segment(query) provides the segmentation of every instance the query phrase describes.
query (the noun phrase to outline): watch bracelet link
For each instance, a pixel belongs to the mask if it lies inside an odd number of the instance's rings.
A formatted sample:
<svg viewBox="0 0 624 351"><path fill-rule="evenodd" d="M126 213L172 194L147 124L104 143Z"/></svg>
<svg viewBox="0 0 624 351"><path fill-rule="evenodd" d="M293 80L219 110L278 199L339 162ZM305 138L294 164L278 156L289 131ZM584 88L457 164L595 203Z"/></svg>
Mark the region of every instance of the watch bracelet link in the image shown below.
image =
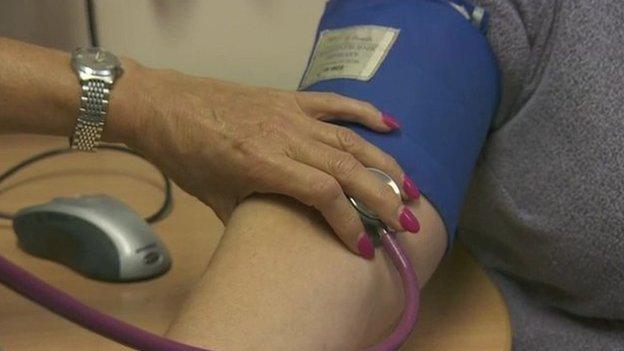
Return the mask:
<svg viewBox="0 0 624 351"><path fill-rule="evenodd" d="M74 133L70 140L70 147L75 150L83 151L94 152L99 144L103 132L109 101L110 85L100 80L92 79L81 83L82 91L80 109Z"/></svg>

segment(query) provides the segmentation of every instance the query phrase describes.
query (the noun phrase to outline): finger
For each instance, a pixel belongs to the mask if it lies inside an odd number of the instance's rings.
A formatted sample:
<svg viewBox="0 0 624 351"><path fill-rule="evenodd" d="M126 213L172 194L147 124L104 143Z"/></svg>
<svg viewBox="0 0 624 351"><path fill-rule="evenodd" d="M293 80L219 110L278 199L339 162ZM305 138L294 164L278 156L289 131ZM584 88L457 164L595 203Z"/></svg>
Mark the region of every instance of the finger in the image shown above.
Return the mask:
<svg viewBox="0 0 624 351"><path fill-rule="evenodd" d="M389 175L400 187L403 199L417 199L420 195L420 190L410 177L406 174L395 159L348 128L327 124L325 124L314 128L310 128L310 132L319 140L333 147L344 151L352 155L365 166L380 169Z"/></svg>
<svg viewBox="0 0 624 351"><path fill-rule="evenodd" d="M367 259L372 259L374 255L374 247L371 239L366 232L359 216L346 197L339 183L331 176L317 169L291 159L285 158L279 161L279 167L275 167L274 172L270 172L272 178L262 181L267 186L260 192L277 193L293 197L305 204L316 208L322 215L338 237L351 251Z"/></svg>
<svg viewBox="0 0 624 351"><path fill-rule="evenodd" d="M365 206L377 214L382 221L396 230L406 230L414 233L419 231L420 226L416 218L409 208L404 205L401 200L388 185L371 172L350 154L320 142L298 143L295 159L319 169L335 178L347 194L354 197L365 204Z"/></svg>
<svg viewBox="0 0 624 351"><path fill-rule="evenodd" d="M298 104L304 113L313 118L325 121L334 120L339 120L357 123L379 132L389 132L400 128L399 122L393 117L386 113L380 111L370 103L333 93L323 92L300 92L296 95Z"/></svg>

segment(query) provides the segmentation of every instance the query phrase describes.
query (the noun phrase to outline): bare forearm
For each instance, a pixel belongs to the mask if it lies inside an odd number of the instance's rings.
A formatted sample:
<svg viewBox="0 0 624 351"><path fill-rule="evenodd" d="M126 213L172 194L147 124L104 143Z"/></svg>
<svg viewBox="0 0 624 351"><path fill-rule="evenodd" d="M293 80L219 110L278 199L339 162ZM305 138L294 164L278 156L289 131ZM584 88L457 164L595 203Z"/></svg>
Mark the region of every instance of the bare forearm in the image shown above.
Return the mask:
<svg viewBox="0 0 624 351"><path fill-rule="evenodd" d="M78 112L80 97L80 86L76 74L71 70L69 53L37 46L0 37L0 133L29 133L68 136L72 133ZM123 61L125 73L118 81L113 89L107 122L103 137L110 141L127 142L131 137L133 132L133 106L139 99L134 98L135 93L131 87L140 83L141 67L127 59Z"/></svg>
<svg viewBox="0 0 624 351"><path fill-rule="evenodd" d="M170 328L169 337L196 345L219 350L355 350L371 344L386 336L400 315L403 306L401 283L389 259L379 251L374 261L368 261L345 250L317 213L291 200L268 196L248 199L234 212L215 255L175 324ZM446 237L441 220L429 202L422 198L413 208L421 220L422 228L419 234L402 233L398 236L408 250L422 285L427 281L438 264L446 246Z"/></svg>

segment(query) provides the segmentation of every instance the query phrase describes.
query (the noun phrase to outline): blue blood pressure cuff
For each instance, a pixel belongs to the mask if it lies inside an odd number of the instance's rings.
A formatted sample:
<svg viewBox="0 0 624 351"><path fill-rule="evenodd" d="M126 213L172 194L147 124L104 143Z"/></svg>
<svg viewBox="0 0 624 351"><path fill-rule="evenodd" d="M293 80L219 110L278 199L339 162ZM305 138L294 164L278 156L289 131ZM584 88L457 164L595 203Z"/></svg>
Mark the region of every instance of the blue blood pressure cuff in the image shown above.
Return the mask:
<svg viewBox="0 0 624 351"><path fill-rule="evenodd" d="M380 109L397 118L401 126L400 131L387 134L377 133L358 125L347 125L360 135L394 157L420 188L422 192L435 207L445 223L450 245L453 241L461 207L474 167L498 105L499 97L499 74L495 59L484 35L487 27L487 12L463 0L330 0L327 4L318 29L315 46L300 84L300 90L335 92L339 94L370 102Z"/></svg>

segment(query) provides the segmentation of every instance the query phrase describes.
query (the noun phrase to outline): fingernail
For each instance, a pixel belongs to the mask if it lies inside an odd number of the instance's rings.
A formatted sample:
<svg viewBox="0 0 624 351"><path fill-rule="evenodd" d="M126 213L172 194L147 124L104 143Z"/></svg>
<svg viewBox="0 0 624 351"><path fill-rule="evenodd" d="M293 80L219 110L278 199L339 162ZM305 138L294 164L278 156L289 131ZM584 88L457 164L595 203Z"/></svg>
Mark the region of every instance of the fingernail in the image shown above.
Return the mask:
<svg viewBox="0 0 624 351"><path fill-rule="evenodd" d="M404 177L403 188L408 197L413 198L411 199L416 199L420 197L420 191L418 187L417 187L409 176L405 175Z"/></svg>
<svg viewBox="0 0 624 351"><path fill-rule="evenodd" d="M400 210L399 220L403 228L413 233L417 233L420 229L420 225L417 219L410 209L405 206L404 205L401 211Z"/></svg>
<svg viewBox="0 0 624 351"><path fill-rule="evenodd" d="M366 232L363 232L359 234L357 246L360 253L362 257L371 260L374 258L375 253L374 246L372 241Z"/></svg>
<svg viewBox="0 0 624 351"><path fill-rule="evenodd" d="M384 112L383 114L382 112L382 122L393 130L399 129L400 127L400 125L397 119L388 114Z"/></svg>

